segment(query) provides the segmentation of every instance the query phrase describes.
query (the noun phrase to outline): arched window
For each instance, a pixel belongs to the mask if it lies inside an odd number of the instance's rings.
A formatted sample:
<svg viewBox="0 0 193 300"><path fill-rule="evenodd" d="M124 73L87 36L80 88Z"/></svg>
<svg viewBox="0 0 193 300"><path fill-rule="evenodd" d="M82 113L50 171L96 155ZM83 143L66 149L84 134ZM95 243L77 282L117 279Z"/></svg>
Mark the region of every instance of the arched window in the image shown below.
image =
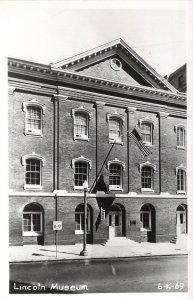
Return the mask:
<svg viewBox="0 0 193 300"><path fill-rule="evenodd" d="M85 205L82 204L78 205L75 211L75 234L82 234L84 231L84 206ZM87 233L90 232L90 210L88 206L87 208L87 218L86 222L87 226Z"/></svg>
<svg viewBox="0 0 193 300"><path fill-rule="evenodd" d="M185 129L183 125L180 124L175 126L177 141L177 149L184 149L185 147Z"/></svg>
<svg viewBox="0 0 193 300"><path fill-rule="evenodd" d="M43 166L45 161L44 157L41 156L36 154L37 153L32 152L31 154L23 156L22 159L22 163L25 167L24 190L25 189L41 189L42 185L42 166Z"/></svg>
<svg viewBox="0 0 193 300"><path fill-rule="evenodd" d="M82 105L81 107L74 109L72 109L72 115L74 119L74 139L78 139L87 140L89 139L89 120L91 116L90 112L85 108Z"/></svg>
<svg viewBox="0 0 193 300"><path fill-rule="evenodd" d="M92 164L91 161L87 159L82 156L78 158L72 160L72 166L74 169L74 189L83 189L83 185L84 181L90 182L89 181L89 167L90 169Z"/></svg>
<svg viewBox="0 0 193 300"><path fill-rule="evenodd" d="M109 190L123 190L123 169L125 169L125 164L118 160L119 159L114 159L113 161L109 161L108 163L109 177Z"/></svg>
<svg viewBox="0 0 193 300"><path fill-rule="evenodd" d="M140 167L141 179L141 191L153 191L154 187L154 173L156 170L156 166L147 161L148 162L140 164L139 169Z"/></svg>
<svg viewBox="0 0 193 300"><path fill-rule="evenodd" d="M186 191L186 172L185 168L179 168L181 167L177 168L176 167L177 177L177 193L185 193Z"/></svg>
<svg viewBox="0 0 193 300"><path fill-rule="evenodd" d="M142 229L147 229L145 230L149 229L150 231L151 227L151 210L148 204L144 205L143 205L140 211L140 220L142 223Z"/></svg>
<svg viewBox="0 0 193 300"><path fill-rule="evenodd" d="M25 113L25 135L33 135L42 136L43 132L43 116L41 115L45 114L45 106L38 102L37 100L33 99L34 100L27 101L23 103L23 110Z"/></svg>
<svg viewBox="0 0 193 300"><path fill-rule="evenodd" d="M22 224L23 230L23 236L41 236L43 233L42 209L40 205L33 203L26 205L23 211L23 220Z"/></svg>
<svg viewBox="0 0 193 300"><path fill-rule="evenodd" d="M123 133L122 130L124 118L123 116L116 113L112 114L107 114L107 118L109 125L109 143L116 143L121 144L123 143L123 139L122 137Z"/></svg>

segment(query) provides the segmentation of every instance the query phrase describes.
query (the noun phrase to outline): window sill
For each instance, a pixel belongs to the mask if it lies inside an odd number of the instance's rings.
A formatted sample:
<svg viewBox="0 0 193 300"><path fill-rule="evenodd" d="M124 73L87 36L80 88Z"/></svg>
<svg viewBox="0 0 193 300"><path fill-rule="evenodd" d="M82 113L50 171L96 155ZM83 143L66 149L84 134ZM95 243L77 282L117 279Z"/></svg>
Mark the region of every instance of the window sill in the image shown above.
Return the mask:
<svg viewBox="0 0 193 300"><path fill-rule="evenodd" d="M178 194L186 195L186 192L184 191L177 191L177 195Z"/></svg>
<svg viewBox="0 0 193 300"><path fill-rule="evenodd" d="M114 186L109 186L109 191L119 191L123 192L123 188Z"/></svg>
<svg viewBox="0 0 193 300"><path fill-rule="evenodd" d="M78 140L89 141L89 140L88 136L74 136L74 140Z"/></svg>
<svg viewBox="0 0 193 300"><path fill-rule="evenodd" d="M74 190L79 190L84 191L84 187L82 186L74 186ZM89 189L89 187L87 191L91 190Z"/></svg>
<svg viewBox="0 0 193 300"><path fill-rule="evenodd" d="M24 190L42 190L42 186L36 185L24 185Z"/></svg>
<svg viewBox="0 0 193 300"><path fill-rule="evenodd" d="M143 140L143 143L144 145L149 147L154 148L154 145L150 143L144 142Z"/></svg>
<svg viewBox="0 0 193 300"><path fill-rule="evenodd" d="M109 144L114 144L123 145L123 143L124 142L120 141L109 140Z"/></svg>
<svg viewBox="0 0 193 300"><path fill-rule="evenodd" d="M154 190L152 189L141 188L141 192L147 192L154 193Z"/></svg>
<svg viewBox="0 0 193 300"><path fill-rule="evenodd" d="M185 147L181 146L176 146L176 149L179 150L185 150Z"/></svg>
<svg viewBox="0 0 193 300"><path fill-rule="evenodd" d="M44 234L41 232L34 232L28 231L30 232L23 232L23 236L33 237L34 236L41 236Z"/></svg>
<svg viewBox="0 0 193 300"><path fill-rule="evenodd" d="M27 132L26 131L25 136L30 136L39 137L43 137L43 133L41 132Z"/></svg>
<svg viewBox="0 0 193 300"><path fill-rule="evenodd" d="M82 230L75 230L75 235L83 235L84 233L84 231ZM87 234L90 234L90 231L87 231Z"/></svg>

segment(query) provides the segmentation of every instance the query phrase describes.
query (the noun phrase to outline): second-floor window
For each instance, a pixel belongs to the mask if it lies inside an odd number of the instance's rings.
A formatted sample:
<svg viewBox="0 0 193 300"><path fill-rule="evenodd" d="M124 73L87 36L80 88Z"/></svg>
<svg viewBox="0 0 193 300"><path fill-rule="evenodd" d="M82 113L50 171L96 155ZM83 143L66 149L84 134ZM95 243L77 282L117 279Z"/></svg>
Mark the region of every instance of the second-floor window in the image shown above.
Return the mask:
<svg viewBox="0 0 193 300"><path fill-rule="evenodd" d="M177 172L177 193L185 193L186 191L186 172L182 169L178 169Z"/></svg>
<svg viewBox="0 0 193 300"><path fill-rule="evenodd" d="M88 164L85 162L83 162L79 161L75 163L74 168L75 166L74 175L74 186L77 188L82 188L83 186L84 181L87 181L88 183Z"/></svg>
<svg viewBox="0 0 193 300"><path fill-rule="evenodd" d="M33 159L29 158L31 159L26 159L26 167L25 180L26 186L41 186L41 160L37 159Z"/></svg>
<svg viewBox="0 0 193 300"><path fill-rule="evenodd" d="M122 187L122 166L118 164L112 164L114 163L110 164L109 169L109 188L110 190L117 189L121 189Z"/></svg>
<svg viewBox="0 0 193 300"><path fill-rule="evenodd" d="M31 152L33 153L26 155L22 157L22 165L26 166L25 167L24 187L24 189L41 189L42 187L42 166L44 165L45 159L45 158L39 155L38 156L35 152Z"/></svg>
<svg viewBox="0 0 193 300"><path fill-rule="evenodd" d="M144 166L143 168L142 166L141 173L141 186L142 190L153 190L153 168L149 166Z"/></svg>

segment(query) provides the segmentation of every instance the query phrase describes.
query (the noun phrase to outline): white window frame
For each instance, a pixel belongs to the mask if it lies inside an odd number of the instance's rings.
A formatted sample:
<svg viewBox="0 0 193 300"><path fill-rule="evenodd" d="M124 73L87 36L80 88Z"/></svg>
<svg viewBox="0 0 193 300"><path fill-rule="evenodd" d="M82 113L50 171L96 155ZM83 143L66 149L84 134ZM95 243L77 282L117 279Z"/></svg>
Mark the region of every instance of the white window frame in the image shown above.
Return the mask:
<svg viewBox="0 0 193 300"><path fill-rule="evenodd" d="M154 192L154 174L156 171L156 167L153 163L152 165L149 161L146 162L139 165L139 171L141 174L141 192ZM150 167L151 169L151 188L146 188L142 187L142 169L145 167Z"/></svg>
<svg viewBox="0 0 193 300"><path fill-rule="evenodd" d="M42 236L43 234L43 223L42 212L38 211L37 212L33 211L34 212L30 211L32 212L28 211L30 212L23 212L22 219L22 235L25 236ZM27 214L31 215L31 228L33 227L33 223L32 221L33 217L32 216L36 214L36 215L40 215L40 231L24 231L24 220L23 216L25 215Z"/></svg>
<svg viewBox="0 0 193 300"><path fill-rule="evenodd" d="M141 231L150 231L152 230L151 217L151 208L147 205L149 204L143 204L146 205L150 208L149 209L148 211L141 211L140 209L140 220L142 223ZM149 227L143 227L143 214L148 214L149 220Z"/></svg>
<svg viewBox="0 0 193 300"><path fill-rule="evenodd" d="M174 129L176 133L176 149L183 150L185 149L186 137L186 130L184 125L182 124L178 124L176 125L175 125ZM181 130L182 130L183 134L183 145L179 145L178 142L178 131Z"/></svg>
<svg viewBox="0 0 193 300"><path fill-rule="evenodd" d="M147 117L142 119L139 119L138 124L139 122L139 124L141 136L142 139L144 144L148 146L153 146L153 134L154 126L155 122ZM141 128L143 124L148 124L150 127L150 134L149 133L149 131L147 132ZM143 139L142 134L144 134L148 135L146 134L150 135L150 139L150 142Z"/></svg>
<svg viewBox="0 0 193 300"><path fill-rule="evenodd" d="M43 135L43 116L45 113L45 105L44 105L40 103L35 99L34 99L27 101L23 102L22 108L23 106L23 110L25 113L25 135L27 136L31 136L31 135L39 137L42 137ZM41 119L40 121L41 125L41 129L34 129L28 128L27 121L27 113L28 107L32 107L30 106L40 109L41 113Z"/></svg>
<svg viewBox="0 0 193 300"><path fill-rule="evenodd" d="M186 168L182 165L181 165L177 167L176 170L176 185L177 189L175 190L177 190L177 194L186 194ZM183 190L179 189L181 190L178 190L178 171L182 171L183 173L183 182L184 188Z"/></svg>
<svg viewBox="0 0 193 300"><path fill-rule="evenodd" d="M22 164L25 168L24 173L24 189L27 190L41 190L42 188L42 167L44 166L45 162L45 158L39 155L34 152L33 152L30 154L22 156L21 162L22 160ZM27 173L26 166L26 160L28 160L29 159L35 159L40 161L40 183L39 185L33 184L27 184L26 181L26 171Z"/></svg>
<svg viewBox="0 0 193 300"><path fill-rule="evenodd" d="M113 160L108 162L107 164L107 168L109 172L109 191L123 191L123 172L125 169L125 163L124 163L120 161L116 158ZM110 185L110 171L111 165L116 165L120 166L121 173L120 176L120 185Z"/></svg>
<svg viewBox="0 0 193 300"><path fill-rule="evenodd" d="M82 156L81 156L78 158L72 159L72 167L74 170L74 190L82 190L84 189L83 185L81 186L76 186L75 183L75 165L77 162L81 162L86 164L87 166L87 177L86 179L89 184L89 169L91 169L92 165L92 164L91 160L88 159Z"/></svg>
<svg viewBox="0 0 193 300"><path fill-rule="evenodd" d="M82 223L81 221L82 217L84 222L84 211L82 212L76 212L75 210L75 235L82 234L84 233L84 230L83 229L77 230L76 227L76 215L80 215L80 225L81 227ZM90 232L90 210L88 206L87 209L87 225L88 229L87 230L87 234L91 233Z"/></svg>
<svg viewBox="0 0 193 300"><path fill-rule="evenodd" d="M107 120L109 127L109 144L114 144L112 143L123 145L123 126L125 118L124 116L115 112L116 113L110 114L108 112L107 116ZM110 137L110 132L111 120L114 120L112 119L117 120L118 120L120 125L120 137L116 139Z"/></svg>
<svg viewBox="0 0 193 300"><path fill-rule="evenodd" d="M82 106L81 107L72 109L72 113L71 113L74 120L74 140L84 140L89 141L89 122L91 118L91 114L89 110ZM86 134L77 134L75 133L76 117L77 114L80 114L85 115L86 119Z"/></svg>

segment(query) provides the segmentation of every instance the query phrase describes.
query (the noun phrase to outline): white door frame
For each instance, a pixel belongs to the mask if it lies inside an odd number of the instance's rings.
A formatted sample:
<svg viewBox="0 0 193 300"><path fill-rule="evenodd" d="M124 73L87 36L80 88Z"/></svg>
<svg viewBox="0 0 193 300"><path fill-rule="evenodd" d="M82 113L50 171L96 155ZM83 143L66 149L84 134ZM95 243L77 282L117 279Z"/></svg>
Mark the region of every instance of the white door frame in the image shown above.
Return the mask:
<svg viewBox="0 0 193 300"><path fill-rule="evenodd" d="M122 212L121 208L118 205L114 205L119 209L116 211L109 211L109 238L115 237L118 236L122 236Z"/></svg>
<svg viewBox="0 0 193 300"><path fill-rule="evenodd" d="M186 217L187 219L186 209L183 205L179 205L184 209L182 210L177 210L176 213L176 230L177 236L181 234L186 233Z"/></svg>

